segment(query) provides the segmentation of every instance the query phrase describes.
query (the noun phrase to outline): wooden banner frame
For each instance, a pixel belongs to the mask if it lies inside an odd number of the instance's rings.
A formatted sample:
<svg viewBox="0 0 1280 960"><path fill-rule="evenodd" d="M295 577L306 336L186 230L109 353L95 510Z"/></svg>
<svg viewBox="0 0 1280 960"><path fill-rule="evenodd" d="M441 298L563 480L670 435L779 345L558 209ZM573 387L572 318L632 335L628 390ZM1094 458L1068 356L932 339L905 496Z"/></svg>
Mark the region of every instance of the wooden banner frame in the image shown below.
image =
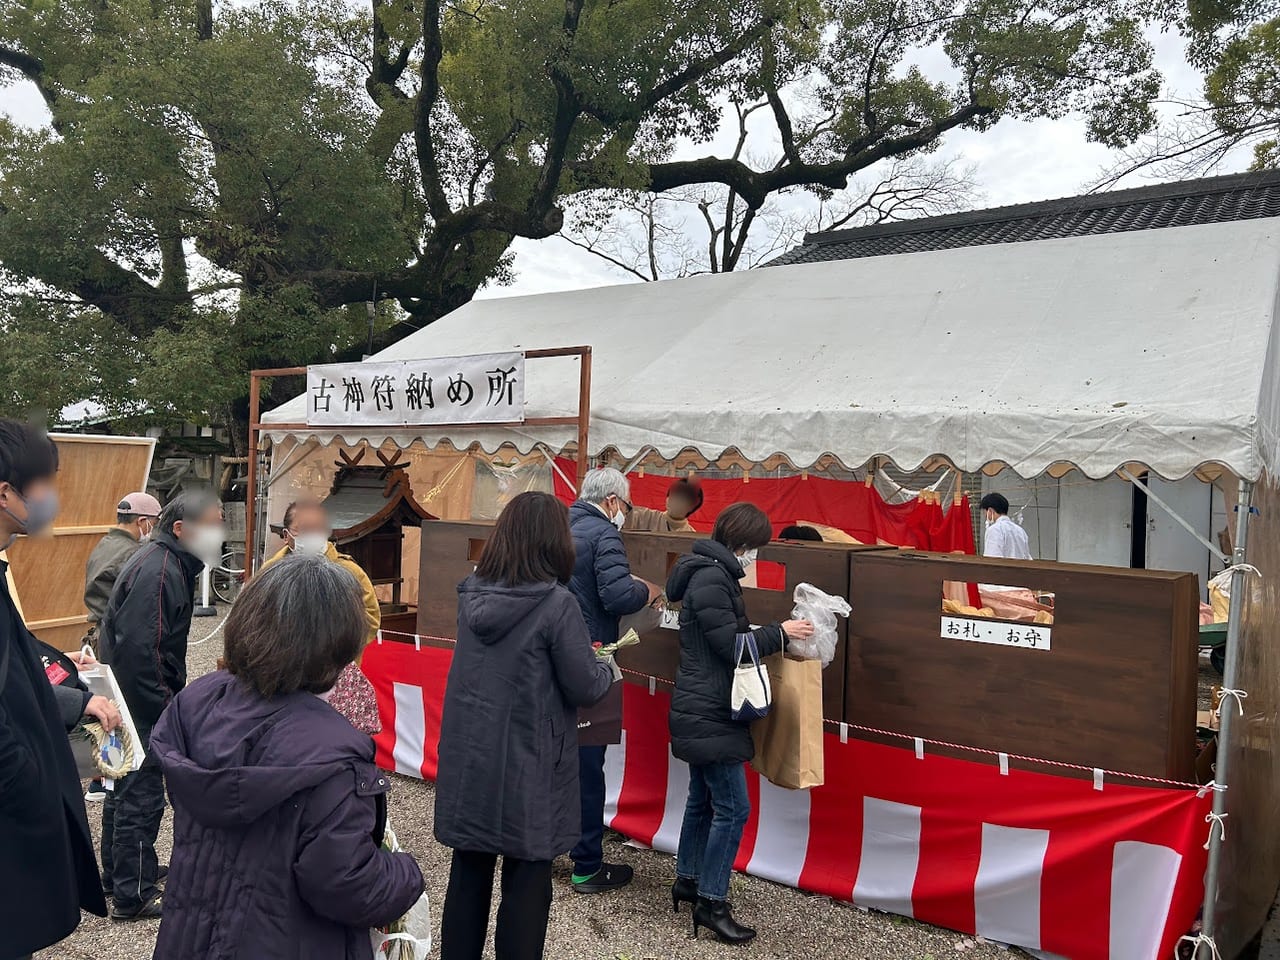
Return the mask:
<svg viewBox="0 0 1280 960"><path fill-rule="evenodd" d="M317 428L304 423L261 423L261 382L265 379L287 376L306 376L307 366L281 368L257 369L250 372L249 465L246 493L246 564L249 574L256 570L258 558L257 542L258 455L261 433L265 430L273 431L290 430L314 432L322 430L338 431L342 428ZM592 349L589 345L521 351L526 360L577 356L580 360L578 408L575 416L534 417L518 421L477 424L486 427L530 427L575 426L577 430L577 479L580 484L588 468L587 450L589 434Z"/></svg>

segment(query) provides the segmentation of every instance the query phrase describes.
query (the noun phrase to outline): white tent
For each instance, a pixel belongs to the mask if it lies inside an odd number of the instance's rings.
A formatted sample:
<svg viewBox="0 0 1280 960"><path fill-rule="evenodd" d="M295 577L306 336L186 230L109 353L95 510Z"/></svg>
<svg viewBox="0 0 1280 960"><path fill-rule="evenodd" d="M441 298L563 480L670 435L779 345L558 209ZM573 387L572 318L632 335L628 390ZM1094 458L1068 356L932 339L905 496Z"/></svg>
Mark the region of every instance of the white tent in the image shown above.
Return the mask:
<svg viewBox="0 0 1280 960"><path fill-rule="evenodd" d="M382 361L587 344L594 348L589 452L615 447L628 458L651 446L668 459L690 446L710 459L733 447L756 462L780 452L803 468L829 452L851 467L882 455L909 469L940 453L965 472L1002 461L1027 478L1068 462L1095 479L1135 461L1172 480L1214 462L1249 480L1280 465L1280 346L1274 320L1280 283L1280 217L769 268L742 273L473 302L375 356ZM540 441L557 450L574 439L572 427L527 430L458 426L390 432L299 430L271 433L269 424L304 422L306 401L300 396L263 417L268 435L369 441L478 443L488 451L510 441L526 451ZM577 397L576 359L530 361L525 392L528 416L572 415Z"/></svg>
<svg viewBox="0 0 1280 960"><path fill-rule="evenodd" d="M1250 658L1242 661L1240 641L1250 557L1274 551L1274 539L1246 552L1252 485L1266 474L1264 494L1272 503L1280 467L1280 335L1275 321L1280 284L1280 217L1260 218L799 264L720 276L473 302L376 356L395 360L586 345L594 349L589 453L615 448L628 459L651 447L670 460L687 447L712 460L731 448L758 462L780 452L801 468L830 453L851 467L884 455L908 470L939 454L966 473L1004 463L1026 479L1068 464L1097 480L1137 463L1171 481L1216 464L1240 477L1224 688L1256 683L1254 703L1274 703L1274 588L1252 591ZM306 398L298 397L262 418L269 437L372 442L479 444L489 452L511 441L526 452L539 442L556 451L574 439L571 427L530 430L460 426L391 431L270 428L305 421ZM532 361L526 368L527 416L562 416L576 411L578 380L572 361ZM1232 824L1271 823L1280 785L1255 745L1244 792L1233 800ZM1247 757L1231 735L1234 710L1222 710L1213 816L1225 816L1228 768ZM1202 938L1213 944L1223 838L1212 833ZM1268 855L1257 866L1272 890L1280 864ZM1247 937L1254 915L1242 910L1231 935ZM1266 847L1247 844L1233 848L1242 864Z"/></svg>

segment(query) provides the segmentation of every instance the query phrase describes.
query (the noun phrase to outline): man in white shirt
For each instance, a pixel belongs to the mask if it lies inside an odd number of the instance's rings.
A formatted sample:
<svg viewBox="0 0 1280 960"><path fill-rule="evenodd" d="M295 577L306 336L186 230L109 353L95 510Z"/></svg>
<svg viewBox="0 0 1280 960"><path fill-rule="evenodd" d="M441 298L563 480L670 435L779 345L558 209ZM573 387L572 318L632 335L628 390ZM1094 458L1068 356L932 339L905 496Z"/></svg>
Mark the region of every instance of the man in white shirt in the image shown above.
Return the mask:
<svg viewBox="0 0 1280 960"><path fill-rule="evenodd" d="M1024 529L1008 517L1009 505L1007 498L998 493L992 493L985 496L980 503L987 524L983 544L983 555L987 557L1000 557L1014 559L1029 560L1033 559L1029 549L1028 537Z"/></svg>

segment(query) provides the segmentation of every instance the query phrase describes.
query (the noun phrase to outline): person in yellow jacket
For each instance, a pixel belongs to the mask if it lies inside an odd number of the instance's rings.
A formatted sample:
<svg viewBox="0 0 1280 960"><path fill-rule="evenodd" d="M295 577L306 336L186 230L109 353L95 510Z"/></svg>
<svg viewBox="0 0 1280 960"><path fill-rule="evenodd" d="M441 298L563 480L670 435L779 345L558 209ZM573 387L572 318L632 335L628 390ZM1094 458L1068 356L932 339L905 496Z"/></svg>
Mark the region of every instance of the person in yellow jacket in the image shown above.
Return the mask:
<svg viewBox="0 0 1280 960"><path fill-rule="evenodd" d="M380 606L371 580L362 568L349 556L338 551L336 545L329 539L331 531L327 513L321 501L306 500L292 503L287 507L282 522L285 547L263 563L261 570L293 553L322 555L341 566L353 575L361 587L368 626L366 644L376 638L381 623Z"/></svg>

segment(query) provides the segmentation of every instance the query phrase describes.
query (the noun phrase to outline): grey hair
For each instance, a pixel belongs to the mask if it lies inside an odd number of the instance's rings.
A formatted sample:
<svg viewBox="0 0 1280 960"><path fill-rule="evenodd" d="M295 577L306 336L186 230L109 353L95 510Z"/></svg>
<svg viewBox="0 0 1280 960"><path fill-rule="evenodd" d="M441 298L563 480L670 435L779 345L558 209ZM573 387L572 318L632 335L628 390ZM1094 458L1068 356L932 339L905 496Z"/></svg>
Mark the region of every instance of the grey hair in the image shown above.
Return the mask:
<svg viewBox="0 0 1280 960"><path fill-rule="evenodd" d="M179 493L163 508L158 523L159 530L173 536L176 521L198 518L215 505L220 505L221 501L211 488L193 488Z"/></svg>
<svg viewBox="0 0 1280 960"><path fill-rule="evenodd" d="M369 631L359 584L351 573L324 557L292 555L269 566L249 582L234 604L225 625L225 654L228 670L266 698L299 690L320 694L332 688L343 669L356 658Z"/></svg>
<svg viewBox="0 0 1280 960"><path fill-rule="evenodd" d="M617 496L623 499L629 499L630 483L623 473L612 467L591 469L582 480L578 498L589 503L599 504L611 496Z"/></svg>

